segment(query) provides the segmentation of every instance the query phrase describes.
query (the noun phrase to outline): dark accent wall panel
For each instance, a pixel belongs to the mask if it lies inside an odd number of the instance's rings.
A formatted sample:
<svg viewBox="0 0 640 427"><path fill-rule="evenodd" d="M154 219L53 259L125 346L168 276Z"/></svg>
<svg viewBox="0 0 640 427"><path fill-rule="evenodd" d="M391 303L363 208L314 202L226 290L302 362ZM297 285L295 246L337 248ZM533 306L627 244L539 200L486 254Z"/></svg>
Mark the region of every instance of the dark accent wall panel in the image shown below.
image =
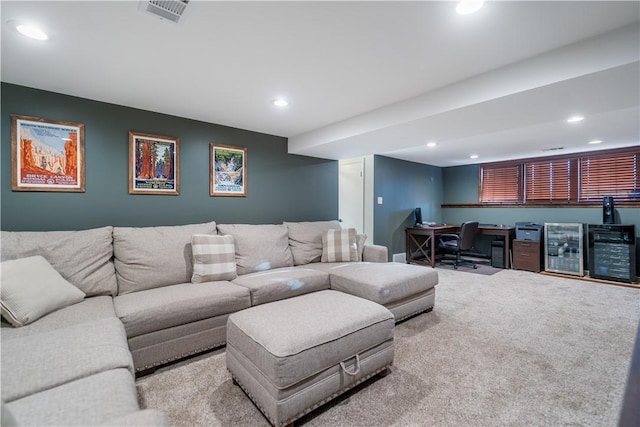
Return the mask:
<svg viewBox="0 0 640 427"><path fill-rule="evenodd" d="M441 222L442 186L443 186L441 168L433 166L375 155L374 160L374 227L375 243L388 247L390 257L395 253L405 253L405 228L412 225L414 221L413 211L417 207L421 208L423 221ZM377 204L378 197L383 197L383 205Z"/></svg>
<svg viewBox="0 0 640 427"><path fill-rule="evenodd" d="M67 230L92 228L106 225L129 226L177 225L215 220L221 223L279 223L284 220L295 221L336 219L338 214L338 162L288 154L286 138L69 96L5 83L1 85L2 146L1 151L1 192L0 217L2 230ZM85 124L86 191L82 193L38 192L12 192L11 187L11 161L10 140L11 114L25 115L49 119L79 122ZM180 138L180 192L179 196L163 195L129 195L128 190L128 132L132 130ZM209 197L209 144L213 142L247 148L247 197Z"/></svg>

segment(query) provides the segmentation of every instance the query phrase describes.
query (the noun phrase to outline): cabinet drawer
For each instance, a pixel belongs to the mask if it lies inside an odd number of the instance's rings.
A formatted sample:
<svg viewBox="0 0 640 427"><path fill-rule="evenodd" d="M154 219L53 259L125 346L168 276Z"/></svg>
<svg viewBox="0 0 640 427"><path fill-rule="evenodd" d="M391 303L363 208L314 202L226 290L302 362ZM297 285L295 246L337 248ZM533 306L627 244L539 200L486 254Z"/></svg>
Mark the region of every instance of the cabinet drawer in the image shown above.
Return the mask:
<svg viewBox="0 0 640 427"><path fill-rule="evenodd" d="M529 271L538 272L540 271L540 258L539 254L519 254L518 256L514 256L514 260L513 261L515 269L525 270Z"/></svg>
<svg viewBox="0 0 640 427"><path fill-rule="evenodd" d="M515 240L513 242L513 267L517 269L537 272L541 272L541 246L539 241Z"/></svg>

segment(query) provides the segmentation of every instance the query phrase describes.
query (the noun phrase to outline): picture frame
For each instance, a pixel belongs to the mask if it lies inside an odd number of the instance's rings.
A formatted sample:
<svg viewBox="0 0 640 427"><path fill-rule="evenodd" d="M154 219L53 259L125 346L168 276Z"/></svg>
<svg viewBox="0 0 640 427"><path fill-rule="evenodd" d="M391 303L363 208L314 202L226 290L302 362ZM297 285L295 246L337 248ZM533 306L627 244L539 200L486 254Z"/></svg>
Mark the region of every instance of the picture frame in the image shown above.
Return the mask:
<svg viewBox="0 0 640 427"><path fill-rule="evenodd" d="M210 196L219 196L246 197L247 193L247 184L246 180L247 168L247 148L212 143L210 146Z"/></svg>
<svg viewBox="0 0 640 427"><path fill-rule="evenodd" d="M85 192L84 124L75 122L51 120L21 115L11 115L12 191L71 192Z"/></svg>
<svg viewBox="0 0 640 427"><path fill-rule="evenodd" d="M179 195L180 184L179 161L179 138L152 134L148 133L129 131L129 194L159 195Z"/></svg>

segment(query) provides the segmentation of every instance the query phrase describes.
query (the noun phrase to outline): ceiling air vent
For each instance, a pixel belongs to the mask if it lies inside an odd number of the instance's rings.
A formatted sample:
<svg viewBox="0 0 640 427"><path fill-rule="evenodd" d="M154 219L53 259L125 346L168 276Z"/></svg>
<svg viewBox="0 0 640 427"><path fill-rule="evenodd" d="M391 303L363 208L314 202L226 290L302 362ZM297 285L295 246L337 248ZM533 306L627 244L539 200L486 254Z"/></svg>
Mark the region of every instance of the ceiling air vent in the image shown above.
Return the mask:
<svg viewBox="0 0 640 427"><path fill-rule="evenodd" d="M548 148L540 150L544 152L551 151L556 151L563 150L566 148L564 147L555 147L551 148Z"/></svg>
<svg viewBox="0 0 640 427"><path fill-rule="evenodd" d="M180 20L190 0L144 0L141 5L144 10L149 13L155 15L163 19L169 20L176 23Z"/></svg>

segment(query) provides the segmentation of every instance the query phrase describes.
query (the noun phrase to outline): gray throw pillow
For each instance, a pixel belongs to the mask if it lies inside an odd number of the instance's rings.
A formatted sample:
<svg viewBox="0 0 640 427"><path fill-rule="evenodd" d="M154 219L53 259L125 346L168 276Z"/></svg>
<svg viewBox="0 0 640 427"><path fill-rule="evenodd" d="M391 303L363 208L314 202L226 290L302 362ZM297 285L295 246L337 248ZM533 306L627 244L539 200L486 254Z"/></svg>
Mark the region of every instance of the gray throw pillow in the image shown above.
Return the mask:
<svg viewBox="0 0 640 427"><path fill-rule="evenodd" d="M23 326L30 323L51 312L84 300L85 294L67 281L41 256L35 256L2 262L1 266L0 303L2 316L14 326Z"/></svg>

